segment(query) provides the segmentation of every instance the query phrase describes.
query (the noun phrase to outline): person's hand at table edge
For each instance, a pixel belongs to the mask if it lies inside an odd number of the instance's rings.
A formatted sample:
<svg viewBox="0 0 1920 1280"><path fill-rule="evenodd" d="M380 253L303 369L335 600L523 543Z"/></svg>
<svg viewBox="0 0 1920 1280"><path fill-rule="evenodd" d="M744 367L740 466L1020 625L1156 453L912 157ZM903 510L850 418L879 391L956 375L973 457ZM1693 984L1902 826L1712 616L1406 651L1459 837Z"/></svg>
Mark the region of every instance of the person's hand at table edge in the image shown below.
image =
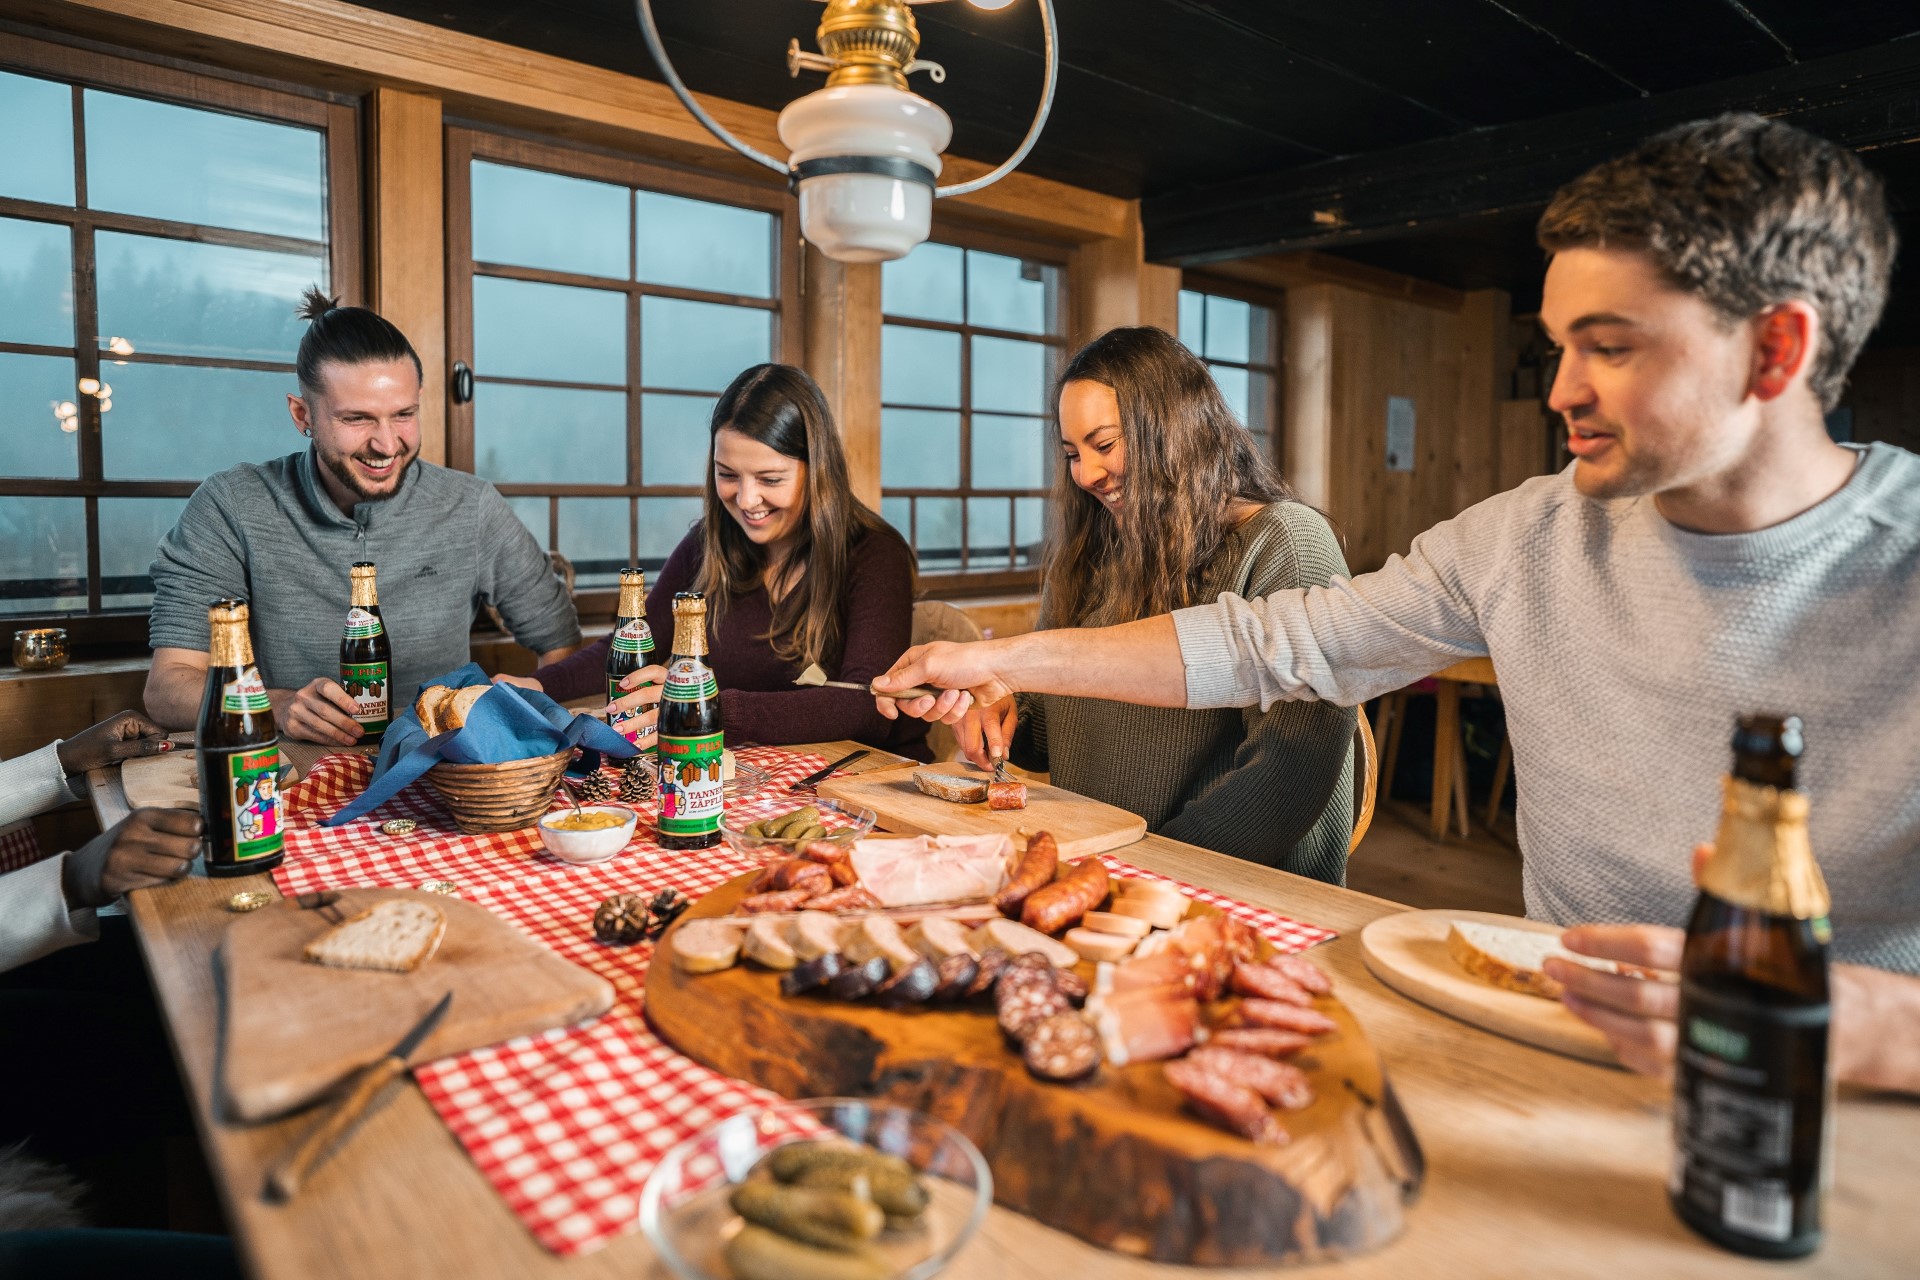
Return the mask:
<svg viewBox="0 0 1920 1280"><path fill-rule="evenodd" d="M348 746L356 744L364 734L364 728L353 718L354 702L338 682L324 677L318 677L298 690L268 690L277 725L284 737L327 745Z"/></svg>
<svg viewBox="0 0 1920 1280"><path fill-rule="evenodd" d="M133 711L124 711L59 743L56 752L63 770L71 776L131 759L159 754L173 749L166 730L143 715Z"/></svg>
<svg viewBox="0 0 1920 1280"><path fill-rule="evenodd" d="M1832 1002L1831 1058L1836 1079L1846 1084L1920 1094L1920 978L1849 964L1833 964L1831 968ZM1677 1043L1678 986L1676 982L1603 973L1563 960L1548 958L1542 971L1564 985L1563 1003L1573 1013L1603 1033L1623 1065L1644 1075L1671 1076ZM1680 970L1685 932L1668 926L1630 925L1580 925L1562 934L1563 945L1581 954L1671 972ZM1712 844L1700 844L1693 851L1695 879L1712 851Z"/></svg>
<svg viewBox="0 0 1920 1280"><path fill-rule="evenodd" d="M61 871L62 890L69 909L98 908L133 890L170 883L185 876L200 850L203 825L199 814L191 810L145 808L136 811L77 851L67 853Z"/></svg>

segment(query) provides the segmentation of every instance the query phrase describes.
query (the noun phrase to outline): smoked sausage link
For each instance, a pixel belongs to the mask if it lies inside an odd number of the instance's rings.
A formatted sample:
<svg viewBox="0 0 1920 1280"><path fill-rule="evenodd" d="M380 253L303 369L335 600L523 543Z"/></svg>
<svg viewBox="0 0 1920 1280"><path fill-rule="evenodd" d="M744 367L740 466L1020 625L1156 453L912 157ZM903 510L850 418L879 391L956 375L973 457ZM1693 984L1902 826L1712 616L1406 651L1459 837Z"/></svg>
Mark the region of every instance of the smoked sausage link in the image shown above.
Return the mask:
<svg viewBox="0 0 1920 1280"><path fill-rule="evenodd" d="M994 905L1008 915L1017 916L1025 900L1033 893L1052 882L1058 863L1057 843L1051 834L1043 831L1030 836L1025 853L1009 882L995 897Z"/></svg>
<svg viewBox="0 0 1920 1280"><path fill-rule="evenodd" d="M1026 900L1021 911L1021 920L1030 927L1051 935L1079 921L1087 911L1097 908L1109 893L1109 874L1097 857L1089 857L1074 866L1067 876L1032 893Z"/></svg>

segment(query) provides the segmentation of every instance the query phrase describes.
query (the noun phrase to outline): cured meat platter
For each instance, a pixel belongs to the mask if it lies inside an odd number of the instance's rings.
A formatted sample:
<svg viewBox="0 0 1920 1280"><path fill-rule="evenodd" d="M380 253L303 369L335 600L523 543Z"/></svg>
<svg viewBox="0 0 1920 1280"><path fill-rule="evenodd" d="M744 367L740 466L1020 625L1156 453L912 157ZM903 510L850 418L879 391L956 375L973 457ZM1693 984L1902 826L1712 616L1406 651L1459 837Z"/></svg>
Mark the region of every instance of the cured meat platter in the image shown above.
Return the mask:
<svg viewBox="0 0 1920 1280"><path fill-rule="evenodd" d="M1247 1137L1202 1118L1206 1095L1174 1083L1204 1072L1207 1055L1287 1032L1249 1031L1251 1006L1278 1002L1242 999L1222 989L1205 1007L1208 1023L1230 1029L1177 1061L1107 1059L1077 1079L1050 1078L1045 1037L1009 1042L1008 972L1000 974L998 1002L926 999L851 1001L794 983L806 966L785 972L720 956L697 972L683 966L689 942L771 927L771 917L735 914L763 879L758 872L725 884L695 904L668 932L647 977L646 1016L667 1043L708 1066L790 1097L867 1096L917 1108L953 1124L978 1145L992 1167L997 1202L1106 1249L1158 1261L1211 1267L1316 1262L1372 1250L1398 1234L1423 1176L1423 1156L1380 1062L1355 1019L1326 982L1299 1014L1319 1027L1286 1062L1259 1059L1274 1074L1291 1073L1304 1087L1277 1123L1261 1111ZM1239 932L1248 962L1300 967L1299 959L1275 960L1270 945L1205 903L1187 902L1180 927ZM1115 966L1062 960L1059 981L1090 995L1083 1025L1105 1026L1093 1013ZM896 923L942 915L937 907L882 921L852 913L837 925L841 937L898 936ZM955 912L957 927L1012 939L1021 926L976 907ZM1016 960L1045 968L1038 953ZM1062 866L1061 885L1081 870Z"/></svg>

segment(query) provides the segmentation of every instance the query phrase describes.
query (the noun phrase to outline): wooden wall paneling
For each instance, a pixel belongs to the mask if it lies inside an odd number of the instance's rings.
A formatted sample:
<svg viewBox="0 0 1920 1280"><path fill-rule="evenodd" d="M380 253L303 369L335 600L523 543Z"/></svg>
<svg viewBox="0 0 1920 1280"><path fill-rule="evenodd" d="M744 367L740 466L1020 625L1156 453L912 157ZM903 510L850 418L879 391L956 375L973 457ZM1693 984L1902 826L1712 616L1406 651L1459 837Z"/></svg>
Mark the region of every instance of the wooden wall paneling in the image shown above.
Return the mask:
<svg viewBox="0 0 1920 1280"><path fill-rule="evenodd" d="M15 0L8 12L21 20L249 71L361 94L385 85L439 97L450 112L574 140L621 148L777 184L778 177L734 155L692 119L665 85L331 0ZM1017 171L984 191L947 202L971 220L1013 231L1054 235L1076 241L1123 235L1138 221L1131 202ZM736 136L769 154L784 154L775 130L776 112L701 94L703 105ZM993 166L953 156L945 162L941 180L952 184L976 177Z"/></svg>
<svg viewBox="0 0 1920 1280"><path fill-rule="evenodd" d="M1460 373L1454 419L1455 448L1451 508L1458 513L1498 491L1499 402L1510 370L1509 338L1510 298L1503 290L1470 291L1459 314L1458 335Z"/></svg>
<svg viewBox="0 0 1920 1280"><path fill-rule="evenodd" d="M54 672L0 671L0 759L11 759L67 737L122 710L141 710L148 663L145 658L77 662Z"/></svg>
<svg viewBox="0 0 1920 1280"><path fill-rule="evenodd" d="M1548 473L1547 426L1546 415L1537 399L1502 401L1498 407L1498 463L1497 480L1498 492L1510 489L1530 478Z"/></svg>
<svg viewBox="0 0 1920 1280"><path fill-rule="evenodd" d="M1137 202L1128 202L1126 226L1121 234L1083 242L1074 249L1070 273L1069 346L1075 349L1113 327L1153 323L1177 333L1179 269L1145 263Z"/></svg>
<svg viewBox="0 0 1920 1280"><path fill-rule="evenodd" d="M881 265L836 262L809 244L804 246L802 302L805 366L821 387L833 411L846 451L854 495L877 512L881 504Z"/></svg>
<svg viewBox="0 0 1920 1280"><path fill-rule="evenodd" d="M1324 284L1308 284L1288 289L1284 297L1285 310L1283 376L1284 445L1283 466L1289 482L1304 502L1331 513L1333 446L1333 343L1335 287ZM1351 536L1345 518L1335 517L1342 534Z"/></svg>
<svg viewBox="0 0 1920 1280"><path fill-rule="evenodd" d="M426 95L380 86L370 99L371 176L368 207L372 306L410 337L425 370L420 411L421 457L443 465L449 458L447 425L448 391L444 156L441 101Z"/></svg>

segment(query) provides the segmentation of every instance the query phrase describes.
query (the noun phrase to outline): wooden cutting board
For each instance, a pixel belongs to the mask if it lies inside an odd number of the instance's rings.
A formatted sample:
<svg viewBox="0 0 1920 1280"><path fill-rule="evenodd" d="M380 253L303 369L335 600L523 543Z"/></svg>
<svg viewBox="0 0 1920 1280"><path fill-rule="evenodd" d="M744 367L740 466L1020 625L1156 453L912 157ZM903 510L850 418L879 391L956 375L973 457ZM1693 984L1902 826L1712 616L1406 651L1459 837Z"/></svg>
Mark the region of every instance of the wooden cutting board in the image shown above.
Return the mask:
<svg viewBox="0 0 1920 1280"><path fill-rule="evenodd" d="M121 767L122 783L129 809L150 808L198 809L199 805L197 764L191 733L171 735L176 747L168 754L125 761ZM282 788L299 779L299 773L283 755Z"/></svg>
<svg viewBox="0 0 1920 1280"><path fill-rule="evenodd" d="M962 805L943 801L918 790L911 779L915 770L928 769L945 774L983 779L989 775L965 763L951 762L932 765L909 765L832 779L818 785L820 795L875 810L879 828L903 834L1008 834L1044 830L1055 835L1062 858L1073 859L1130 845L1146 835L1146 822L1137 814L1046 784L1027 782L1028 804L1023 810L993 811L983 802Z"/></svg>
<svg viewBox="0 0 1920 1280"><path fill-rule="evenodd" d="M1360 940L1365 964L1382 982L1408 997L1475 1026L1569 1056L1610 1065L1618 1064L1604 1036L1555 1001L1498 988L1466 973L1449 956L1446 943L1451 921L1460 920L1559 935L1563 930L1557 926L1502 914L1468 911L1421 910L1378 918L1363 929Z"/></svg>
<svg viewBox="0 0 1920 1280"><path fill-rule="evenodd" d="M411 1060L418 1063L597 1017L611 1006L615 992L607 981L565 960L484 908L455 897L388 889L342 890L337 905L347 919L382 898L405 897L429 901L445 913L448 925L436 954L410 974L331 968L302 960L304 944L333 926L323 915L284 900L234 919L216 955L224 997L220 1081L225 1117L249 1122L274 1117L315 1101L351 1074L387 1053L450 988L455 997L440 1025Z"/></svg>
<svg viewBox="0 0 1920 1280"><path fill-rule="evenodd" d="M745 964L718 973L690 976L669 962L671 932L647 976L646 1017L671 1045L702 1063L789 1097L870 1096L929 1112L964 1132L990 1162L996 1202L1098 1246L1158 1261L1210 1267L1322 1261L1375 1249L1398 1234L1423 1177L1423 1155L1377 1055L1337 992L1315 1003L1338 1027L1292 1060L1306 1071L1318 1095L1309 1108L1280 1115L1292 1141L1283 1147L1259 1146L1191 1117L1155 1062L1103 1067L1088 1080L1067 1086L1034 1078L1000 1034L991 1004L921 1006L892 1011L815 996L785 998L774 973ZM694 905L687 918L725 914L741 895L750 875L720 887Z"/></svg>

